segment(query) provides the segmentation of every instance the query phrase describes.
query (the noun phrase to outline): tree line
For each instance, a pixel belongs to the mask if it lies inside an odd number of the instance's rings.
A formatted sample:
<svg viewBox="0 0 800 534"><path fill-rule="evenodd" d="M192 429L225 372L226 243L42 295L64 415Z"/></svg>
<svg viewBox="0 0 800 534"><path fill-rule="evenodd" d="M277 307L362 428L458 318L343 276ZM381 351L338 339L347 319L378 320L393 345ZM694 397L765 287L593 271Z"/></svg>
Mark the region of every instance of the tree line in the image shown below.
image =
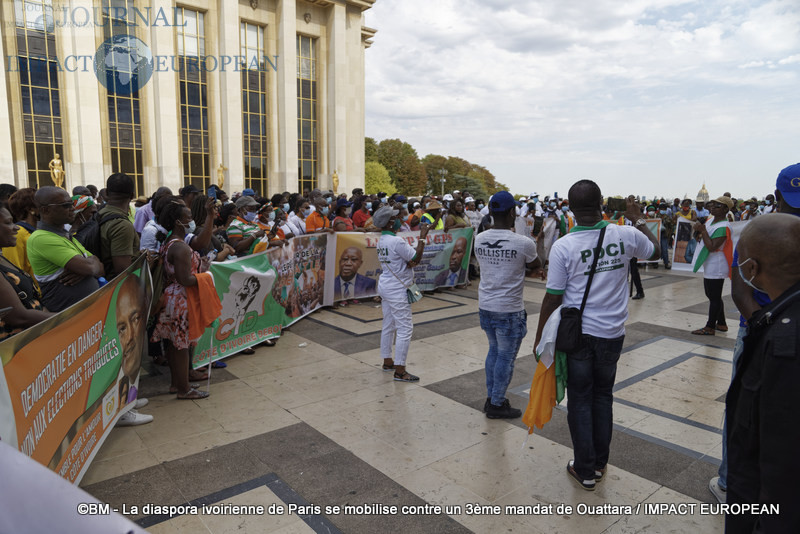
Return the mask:
<svg viewBox="0 0 800 534"><path fill-rule="evenodd" d="M419 158L417 152L410 144L399 139L387 139L377 142L372 138L365 137L365 193L371 194L383 191L389 194L396 192L417 196L427 193L438 194L454 190L467 190L476 198L488 199L489 195L501 190L507 190L507 186L497 181L494 175L484 167L455 156L448 157L434 154Z"/></svg>

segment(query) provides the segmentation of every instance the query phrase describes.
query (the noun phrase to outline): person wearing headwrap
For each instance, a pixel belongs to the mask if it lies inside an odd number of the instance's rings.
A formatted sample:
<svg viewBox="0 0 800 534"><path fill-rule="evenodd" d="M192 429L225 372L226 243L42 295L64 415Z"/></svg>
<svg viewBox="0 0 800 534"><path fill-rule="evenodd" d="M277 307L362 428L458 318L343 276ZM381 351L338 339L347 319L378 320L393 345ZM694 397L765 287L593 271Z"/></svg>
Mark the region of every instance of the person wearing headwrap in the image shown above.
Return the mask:
<svg viewBox="0 0 800 534"><path fill-rule="evenodd" d="M91 225L87 225L87 222L95 220L95 215L97 211L97 207L93 197L86 195L76 195L72 197L73 208L74 207L75 218L70 229L70 234L74 235L79 241L83 242L82 237Z"/></svg>

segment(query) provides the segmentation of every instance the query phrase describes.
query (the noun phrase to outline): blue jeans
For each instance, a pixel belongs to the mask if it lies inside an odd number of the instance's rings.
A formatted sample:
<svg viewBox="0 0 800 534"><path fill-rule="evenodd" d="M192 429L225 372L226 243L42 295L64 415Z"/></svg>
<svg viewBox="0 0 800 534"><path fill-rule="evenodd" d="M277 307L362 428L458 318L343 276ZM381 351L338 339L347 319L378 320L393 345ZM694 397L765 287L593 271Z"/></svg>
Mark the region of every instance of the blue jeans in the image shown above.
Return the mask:
<svg viewBox="0 0 800 534"><path fill-rule="evenodd" d="M669 263L669 249L670 251L669 242L669 237L661 236L660 241L661 254L661 258L665 266Z"/></svg>
<svg viewBox="0 0 800 534"><path fill-rule="evenodd" d="M617 365L623 345L624 336L613 339L605 339L583 334L584 347L573 353L567 355L568 367L567 387L568 397L568 422L574 450L574 469L584 480L593 478L595 470L605 467L608 461L613 424L612 410L613 398L612 391L615 379Z"/></svg>
<svg viewBox="0 0 800 534"><path fill-rule="evenodd" d="M526 311L513 312L509 313L487 311L479 309L480 326L486 334L489 342L489 350L485 362L487 394L494 406L501 406L506 399L505 394L513 374L514 363L522 341L527 333L527 315Z"/></svg>
<svg viewBox="0 0 800 534"><path fill-rule="evenodd" d="M719 477L719 484L723 489L727 490L727 426L726 419L726 415L723 419L722 446L722 460L718 471ZM740 326L738 332L733 352L732 373L732 379L739 359L742 353L744 346L743 338L745 337L747 329Z"/></svg>

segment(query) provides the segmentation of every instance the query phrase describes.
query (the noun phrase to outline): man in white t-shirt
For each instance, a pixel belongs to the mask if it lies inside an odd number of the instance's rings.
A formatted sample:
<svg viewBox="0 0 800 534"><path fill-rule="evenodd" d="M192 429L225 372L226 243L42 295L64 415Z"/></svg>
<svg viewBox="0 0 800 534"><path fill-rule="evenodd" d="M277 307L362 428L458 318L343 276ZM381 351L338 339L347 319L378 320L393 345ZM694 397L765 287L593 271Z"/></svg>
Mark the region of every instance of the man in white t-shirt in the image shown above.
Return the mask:
<svg viewBox="0 0 800 534"><path fill-rule="evenodd" d="M489 348L485 363L487 394L484 410L488 418L515 418L521 416L521 410L511 407L505 394L513 373L514 363L522 341L527 333L527 317L523 300L524 278L526 270L540 269L541 263L537 257L535 241L514 232L516 213L516 203L512 195L506 191L495 193L489 203L490 211L494 221L492 229L483 232L475 238L475 251L482 273L479 288L479 314L481 327L487 335Z"/></svg>
<svg viewBox="0 0 800 534"><path fill-rule="evenodd" d="M604 221L602 215L603 196L597 184L589 180L581 180L573 185L569 192L569 202L577 224L570 232L553 245L549 259L547 291L541 307L540 318L534 346L538 345L545 324L552 313L560 306L580 308L595 252L599 257L582 318L583 343L580 349L567 355L568 367L568 422L573 444L575 459L567 465L568 474L587 490L592 490L605 473L612 431L612 394L617 364L623 345L625 331L624 324L628 316L627 268L631 258L646 258L653 260L660 256L659 241L647 228L639 206L630 198L625 216L634 226L619 226ZM606 228L603 240L598 249L598 238L602 227Z"/></svg>

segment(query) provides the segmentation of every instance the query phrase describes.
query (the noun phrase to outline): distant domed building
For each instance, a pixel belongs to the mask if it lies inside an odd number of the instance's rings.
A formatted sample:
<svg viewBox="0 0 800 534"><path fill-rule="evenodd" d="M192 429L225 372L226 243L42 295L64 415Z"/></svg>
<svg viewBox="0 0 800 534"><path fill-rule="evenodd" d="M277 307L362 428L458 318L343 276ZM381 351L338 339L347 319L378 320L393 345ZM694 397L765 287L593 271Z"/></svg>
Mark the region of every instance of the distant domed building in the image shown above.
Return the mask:
<svg viewBox="0 0 800 534"><path fill-rule="evenodd" d="M710 197L705 185L704 183L701 189L698 193L696 198L696 202L701 202L706 203L709 201Z"/></svg>

